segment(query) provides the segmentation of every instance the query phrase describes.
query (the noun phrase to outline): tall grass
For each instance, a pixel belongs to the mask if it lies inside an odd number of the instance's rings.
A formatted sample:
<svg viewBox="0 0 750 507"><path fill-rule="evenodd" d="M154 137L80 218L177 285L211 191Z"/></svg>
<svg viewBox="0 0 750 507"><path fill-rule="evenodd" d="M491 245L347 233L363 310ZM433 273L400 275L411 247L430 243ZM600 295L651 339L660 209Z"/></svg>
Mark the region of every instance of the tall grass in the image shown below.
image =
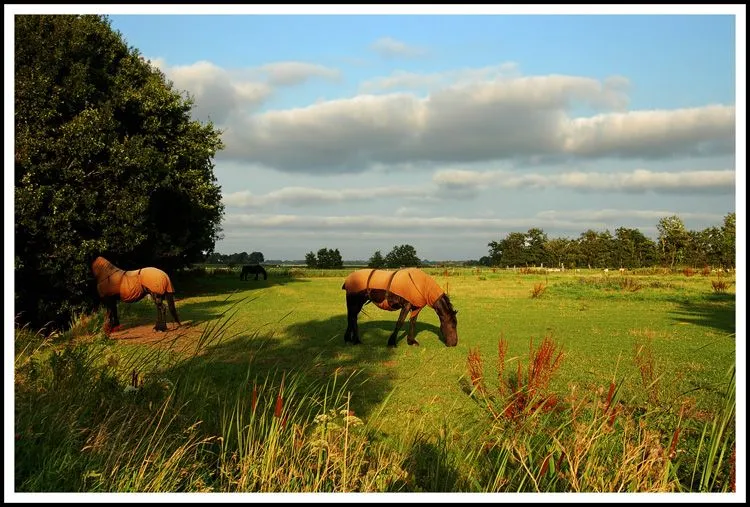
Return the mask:
<svg viewBox="0 0 750 507"><path fill-rule="evenodd" d="M210 353L213 346L229 337L233 312L226 312L220 320L207 322L194 350L181 353L179 361L164 347L124 358L116 357L102 332L100 316L75 319L68 333L47 339L26 329L16 329L15 491L29 492L377 492L408 491L519 492L725 492L734 490L735 428L735 378L733 370L726 380L721 404L708 419L695 412L687 399L669 400L660 395L659 371L648 341L639 342L632 352L647 395L642 400L624 399L616 372L606 389L570 385L566 394L551 392L552 379L564 366L565 354L549 335L536 348L530 339L528 356L508 357L508 344L503 338L498 341L495 377L489 377L479 349L468 350L466 393L483 407L484 419L472 422L445 421L439 429L411 422L397 438L381 433L377 411L366 420L352 410L352 394L357 372L315 380L300 369L277 370L258 376L251 350L262 347L265 338L256 333L248 338L245 377L233 387L218 385L213 376L222 363ZM471 436L467 439L454 439L456 431Z"/></svg>
<svg viewBox="0 0 750 507"><path fill-rule="evenodd" d="M556 344L546 337L535 351L532 343L526 375L521 375L522 367L519 361L515 373L505 377L506 363L520 358L505 359L507 347L502 338L498 345L498 381L494 389L490 388L484 374L483 360L476 350L471 350L466 360L472 387L470 393L488 412L488 424L477 437L478 444L467 456L478 465L476 483L483 491L588 492L721 492L734 491L735 438L734 434L735 384L734 369L730 374L720 408L711 420L701 425L700 419L689 416L686 401L679 406L678 414L655 405L658 401L653 361L649 343L637 345L633 358L642 372L649 405L620 398L621 381L613 379L607 390L581 390L575 385L565 397L558 397L546 391L550 378L560 365L562 352L554 353Z"/></svg>

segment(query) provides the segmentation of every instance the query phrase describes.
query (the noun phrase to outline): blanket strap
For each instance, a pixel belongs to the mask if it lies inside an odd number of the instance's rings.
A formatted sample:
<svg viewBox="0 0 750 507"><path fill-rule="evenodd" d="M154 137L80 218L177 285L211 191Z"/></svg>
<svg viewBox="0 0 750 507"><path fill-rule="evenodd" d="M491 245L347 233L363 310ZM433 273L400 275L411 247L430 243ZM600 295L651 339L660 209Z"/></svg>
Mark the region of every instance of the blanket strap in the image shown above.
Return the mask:
<svg viewBox="0 0 750 507"><path fill-rule="evenodd" d="M376 269L372 269L369 274L366 283L366 294L369 299L370 296L370 288L369 284L372 277Z"/></svg>
<svg viewBox="0 0 750 507"><path fill-rule="evenodd" d="M394 271L389 279L386 289L385 299L387 302L390 292L390 287L394 278L396 274L401 269L396 269L398 270Z"/></svg>

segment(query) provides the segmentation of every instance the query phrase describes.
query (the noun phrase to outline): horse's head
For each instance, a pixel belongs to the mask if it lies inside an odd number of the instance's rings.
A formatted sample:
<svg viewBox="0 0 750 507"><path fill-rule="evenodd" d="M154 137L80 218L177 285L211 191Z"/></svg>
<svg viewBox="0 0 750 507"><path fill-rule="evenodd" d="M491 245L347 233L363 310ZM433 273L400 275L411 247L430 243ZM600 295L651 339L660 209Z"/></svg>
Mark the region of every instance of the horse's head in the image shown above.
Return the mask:
<svg viewBox="0 0 750 507"><path fill-rule="evenodd" d="M445 339L445 345L451 347L456 346L458 341L457 328L457 320L456 316L458 312L453 307L448 295L444 293L435 303L434 308L439 318L440 322L441 333Z"/></svg>

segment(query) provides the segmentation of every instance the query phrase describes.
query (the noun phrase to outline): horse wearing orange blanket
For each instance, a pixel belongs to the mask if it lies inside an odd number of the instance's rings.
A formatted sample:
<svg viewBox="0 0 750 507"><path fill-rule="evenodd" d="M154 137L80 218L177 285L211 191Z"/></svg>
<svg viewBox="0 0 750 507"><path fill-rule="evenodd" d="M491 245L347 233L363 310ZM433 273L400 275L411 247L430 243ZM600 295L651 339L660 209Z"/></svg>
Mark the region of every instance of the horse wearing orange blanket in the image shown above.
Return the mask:
<svg viewBox="0 0 750 507"><path fill-rule="evenodd" d="M431 306L439 317L441 330L446 346L456 346L458 340L456 310L454 310L449 297L431 277L417 268L407 268L394 271L375 269L366 269L356 270L347 276L342 287L346 292L347 316L347 327L344 337L345 342L361 343L358 332L357 317L365 303L371 302L381 309L389 311L401 310L395 329L388 340L388 346L395 347L397 334L403 323L407 313L411 312L407 343L411 345L420 345L414 338L415 330L415 322L420 311L426 306Z"/></svg>
<svg viewBox="0 0 750 507"><path fill-rule="evenodd" d="M113 329L120 324L117 312L117 300L129 303L137 302L150 293L157 308L156 331L167 331L166 312L164 305L164 299L168 304L169 310L175 322L180 325L174 302L174 290L171 282L167 274L161 270L153 267L147 267L130 271L125 271L114 265L103 257L99 256L92 262L92 270L97 282L97 293L107 307L108 323L109 329Z"/></svg>

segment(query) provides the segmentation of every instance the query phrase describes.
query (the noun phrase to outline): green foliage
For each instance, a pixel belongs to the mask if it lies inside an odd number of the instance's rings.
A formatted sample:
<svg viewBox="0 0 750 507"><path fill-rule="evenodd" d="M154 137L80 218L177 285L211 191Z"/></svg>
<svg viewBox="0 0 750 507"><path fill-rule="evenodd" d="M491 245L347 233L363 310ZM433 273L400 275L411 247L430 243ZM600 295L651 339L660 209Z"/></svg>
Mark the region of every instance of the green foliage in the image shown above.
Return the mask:
<svg viewBox="0 0 750 507"><path fill-rule="evenodd" d="M316 256L314 252L310 251L305 256L305 261L308 268L317 268L318 266L318 261Z"/></svg>
<svg viewBox="0 0 750 507"><path fill-rule="evenodd" d="M74 312L90 308L95 301L89 262L99 253L125 268L154 264L169 271L202 259L204 252L213 250L224 211L220 191L213 172L212 157L223 147L218 130L190 119L191 98L183 98L162 73L125 44L120 34L112 29L107 18L94 15L15 15L15 304L21 320L41 325L49 321L63 325Z"/></svg>
<svg viewBox="0 0 750 507"><path fill-rule="evenodd" d="M511 232L504 239L499 242L492 241L488 245L490 249L490 256L493 260L493 264L504 267L511 266L517 266L526 265L526 258L524 254L525 242L526 239L524 233L515 232Z"/></svg>
<svg viewBox="0 0 750 507"><path fill-rule="evenodd" d="M724 218L723 224L721 228L721 233L719 245L719 249L721 257L721 263L724 268L734 268L736 264L736 213L729 213Z"/></svg>
<svg viewBox="0 0 750 507"><path fill-rule="evenodd" d="M368 261L368 267L377 269L382 268L386 266L385 260L382 255L380 250L377 250L373 255Z"/></svg>
<svg viewBox="0 0 750 507"><path fill-rule="evenodd" d="M613 266L631 269L640 267L653 265L656 261L656 244L650 239L646 237L637 229L620 227L616 229L613 247L614 258L614 262Z"/></svg>
<svg viewBox="0 0 750 507"><path fill-rule="evenodd" d="M320 248L317 254L316 268L325 269L341 269L343 266L343 261L340 253L338 249Z"/></svg>
<svg viewBox="0 0 750 507"><path fill-rule="evenodd" d="M262 252L254 251L252 252L251 252L248 258L248 263L253 264L260 264L264 262L264 256Z"/></svg>
<svg viewBox="0 0 750 507"><path fill-rule="evenodd" d="M341 269L343 266L343 261L340 253L338 249L320 248L317 255L311 251L306 254L305 261L308 268L329 269Z"/></svg>
<svg viewBox="0 0 750 507"><path fill-rule="evenodd" d="M678 216L662 218L657 226L659 233L658 244L636 229L623 227L617 228L614 238L609 231L586 230L575 239L563 238L549 238L541 229L533 228L526 233L511 232L501 241L488 242L490 265L502 267L540 266L573 268L577 267L600 268L620 268L633 269L655 266L660 262L673 268L678 264L701 268L705 266L720 266L728 269L735 267L736 243L735 213L728 213L721 228L711 227L698 231L688 231Z"/></svg>
<svg viewBox="0 0 750 507"><path fill-rule="evenodd" d="M671 216L660 219L657 225L658 235L658 247L663 262L673 268L675 264L683 260L684 250L689 240L688 233L682 220L676 215Z"/></svg>
<svg viewBox="0 0 750 507"><path fill-rule="evenodd" d="M385 256L384 260L386 267L391 268L414 267L419 267L421 262L417 255L415 248L405 243L404 245L394 246L392 250Z"/></svg>

